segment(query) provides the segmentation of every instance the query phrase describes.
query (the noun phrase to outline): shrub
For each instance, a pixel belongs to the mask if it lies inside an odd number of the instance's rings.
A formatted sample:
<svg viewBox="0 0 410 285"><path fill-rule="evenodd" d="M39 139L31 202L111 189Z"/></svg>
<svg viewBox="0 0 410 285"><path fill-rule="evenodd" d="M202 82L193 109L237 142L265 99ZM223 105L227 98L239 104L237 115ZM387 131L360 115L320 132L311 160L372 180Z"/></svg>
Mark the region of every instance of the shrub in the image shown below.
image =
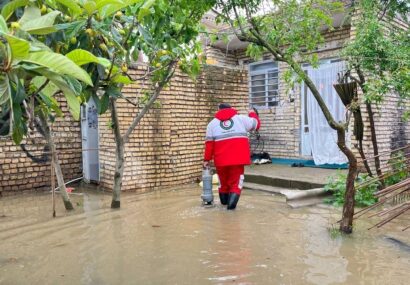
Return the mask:
<svg viewBox="0 0 410 285"><path fill-rule="evenodd" d="M324 188L326 192L327 191L332 193L332 197L328 198L325 198L324 202L336 206L340 206L344 204L344 201L346 189L346 184L347 174L339 172L336 176L329 177L328 181ZM377 198L373 195L377 190L379 186L379 182L375 181L368 184L364 187L362 187L356 191L355 200L355 205L359 207L366 207L372 205L377 202ZM366 174L359 174L355 182L356 186L372 179Z"/></svg>

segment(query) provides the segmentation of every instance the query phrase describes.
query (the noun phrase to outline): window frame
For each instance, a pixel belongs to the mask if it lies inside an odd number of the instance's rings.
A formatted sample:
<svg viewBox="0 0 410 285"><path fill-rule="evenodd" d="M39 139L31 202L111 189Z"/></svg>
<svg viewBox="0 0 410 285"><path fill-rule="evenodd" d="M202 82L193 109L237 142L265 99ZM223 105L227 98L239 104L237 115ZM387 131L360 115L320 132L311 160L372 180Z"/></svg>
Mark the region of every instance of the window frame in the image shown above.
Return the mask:
<svg viewBox="0 0 410 285"><path fill-rule="evenodd" d="M279 66L278 62L271 60L262 60L264 61L253 62L248 65L248 69L249 77L248 75L249 99L249 105L251 108L262 109L267 109L278 106L280 100L279 93L280 85ZM262 102L258 97L255 103L255 97L251 95L256 93L264 93L264 96L260 96L260 98L264 98L263 101L263 105L261 104ZM259 70L251 70L259 65L265 65L269 63L273 65L268 66ZM252 81L261 81L263 80L266 82L262 85L252 85ZM251 90L256 87L265 87L265 91L253 91ZM258 79L252 80L252 76L257 76L260 75L264 75L264 79ZM273 79L277 79L277 84L269 84L269 80ZM269 77L269 73L275 73L278 75L275 77ZM277 88L273 90L269 90L269 86L277 86ZM275 101L269 101L270 98L275 98ZM275 95L268 95L271 93L276 93ZM268 105L272 103L275 105Z"/></svg>

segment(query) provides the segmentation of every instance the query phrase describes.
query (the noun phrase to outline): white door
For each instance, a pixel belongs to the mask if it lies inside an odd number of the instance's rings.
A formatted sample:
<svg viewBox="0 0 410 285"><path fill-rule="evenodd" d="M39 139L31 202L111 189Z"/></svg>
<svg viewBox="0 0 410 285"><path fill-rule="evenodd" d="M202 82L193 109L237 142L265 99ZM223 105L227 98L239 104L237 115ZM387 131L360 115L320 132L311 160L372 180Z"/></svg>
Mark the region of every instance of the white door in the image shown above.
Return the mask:
<svg viewBox="0 0 410 285"><path fill-rule="evenodd" d="M83 170L83 174L84 180L89 183L90 181L99 182L100 178L99 171L99 144L98 121L98 112L97 107L93 99L91 97L87 104L82 105L81 116L82 145Z"/></svg>
<svg viewBox="0 0 410 285"><path fill-rule="evenodd" d="M347 162L347 158L339 149L337 145L337 135L336 131L330 128L316 100L308 88L303 83L301 91L302 102L301 115L301 155L312 157L316 165L331 164L342 164ZM330 111L337 122L345 121L345 108L333 86L337 81L338 73L344 70L344 63L339 60L329 60L320 64L319 68L314 69L310 66L306 66L305 70L317 88Z"/></svg>

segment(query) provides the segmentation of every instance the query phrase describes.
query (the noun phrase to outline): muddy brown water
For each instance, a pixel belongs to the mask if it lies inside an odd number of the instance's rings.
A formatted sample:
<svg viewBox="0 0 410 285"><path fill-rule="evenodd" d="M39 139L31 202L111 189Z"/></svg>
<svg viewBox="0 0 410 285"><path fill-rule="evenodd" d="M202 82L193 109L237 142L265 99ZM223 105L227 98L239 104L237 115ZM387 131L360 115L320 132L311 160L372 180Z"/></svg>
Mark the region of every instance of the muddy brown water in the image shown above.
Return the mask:
<svg viewBox="0 0 410 285"><path fill-rule="evenodd" d="M110 195L87 190L81 195L71 195L76 209L74 213L67 213L63 210L61 201L57 200L57 218L51 218L51 196L43 194L37 195L29 194L0 198L0 284L329 284L409 284L410 274L410 252L406 246L410 244L410 232L401 232L402 224L409 224L410 217L406 216L380 229L370 231L366 230L374 220L359 220L355 225L354 234L350 236L340 236L328 230L340 216L340 209L323 206L290 209L281 197L257 192L245 192L242 196L236 211L227 211L218 205L213 208L203 208L200 204L200 188L177 190L138 195L123 195L121 210L110 210ZM399 239L403 244L394 241Z"/></svg>

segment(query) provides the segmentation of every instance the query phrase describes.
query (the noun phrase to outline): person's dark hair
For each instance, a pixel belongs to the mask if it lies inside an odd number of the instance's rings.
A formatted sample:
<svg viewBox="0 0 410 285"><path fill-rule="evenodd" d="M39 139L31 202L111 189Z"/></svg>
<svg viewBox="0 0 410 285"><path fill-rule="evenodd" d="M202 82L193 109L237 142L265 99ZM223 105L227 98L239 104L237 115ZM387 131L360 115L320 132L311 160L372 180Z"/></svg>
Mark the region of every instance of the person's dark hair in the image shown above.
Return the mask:
<svg viewBox="0 0 410 285"><path fill-rule="evenodd" d="M231 108L231 105L226 103L222 103L218 105L219 109L219 110L224 109Z"/></svg>

